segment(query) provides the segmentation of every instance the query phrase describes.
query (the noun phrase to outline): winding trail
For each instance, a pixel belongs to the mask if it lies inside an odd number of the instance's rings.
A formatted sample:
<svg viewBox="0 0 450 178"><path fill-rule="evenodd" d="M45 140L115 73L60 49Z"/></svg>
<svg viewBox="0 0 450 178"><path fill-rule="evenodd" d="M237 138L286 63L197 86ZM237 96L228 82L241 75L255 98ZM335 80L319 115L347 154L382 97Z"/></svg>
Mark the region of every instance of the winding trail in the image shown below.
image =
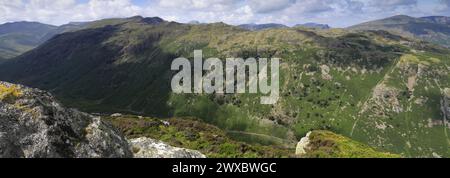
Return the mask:
<svg viewBox="0 0 450 178"><path fill-rule="evenodd" d="M248 132L242 131L227 131L228 134L238 134L254 136L261 137L269 140L273 140L273 141L281 143L289 148L295 148L295 142L291 141L293 140L283 139L278 137L262 134Z"/></svg>

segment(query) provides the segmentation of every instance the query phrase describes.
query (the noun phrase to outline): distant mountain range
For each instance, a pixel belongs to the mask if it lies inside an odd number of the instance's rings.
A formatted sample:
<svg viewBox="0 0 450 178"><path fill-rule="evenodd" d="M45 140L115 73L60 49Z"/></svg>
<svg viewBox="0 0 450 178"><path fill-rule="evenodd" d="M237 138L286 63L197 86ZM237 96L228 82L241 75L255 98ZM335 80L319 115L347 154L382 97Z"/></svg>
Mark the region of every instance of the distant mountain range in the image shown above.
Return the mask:
<svg viewBox="0 0 450 178"><path fill-rule="evenodd" d="M308 28L323 29L329 29L332 27L328 26L330 25L324 24L310 23L306 23L304 24L300 24L293 26L296 27L303 27Z"/></svg>
<svg viewBox="0 0 450 178"><path fill-rule="evenodd" d="M245 29L254 31L270 29L288 28L289 28L288 26L281 24L271 23L267 23L269 24L243 24L238 26L238 27Z"/></svg>
<svg viewBox="0 0 450 178"><path fill-rule="evenodd" d="M14 22L0 25L0 63L8 59L15 57L28 51L40 45L56 35L66 32L78 30L83 28L87 23L71 23L64 25L60 26L56 26L34 22Z"/></svg>
<svg viewBox="0 0 450 178"><path fill-rule="evenodd" d="M238 26L238 27L249 30L254 31L264 30L269 29L290 28L289 26L281 24L273 23L270 23L266 24L243 24ZM307 23L303 24L298 24L293 27L301 27L319 29L328 29L332 28L330 26L325 24L310 23Z"/></svg>
<svg viewBox="0 0 450 178"><path fill-rule="evenodd" d="M201 22L197 21L193 20L195 21L189 21L188 24L196 25L203 24Z"/></svg>
<svg viewBox="0 0 450 178"><path fill-rule="evenodd" d="M123 19L119 18L113 19L107 19L91 22L72 22L68 24L57 26L49 25L36 22L18 22L8 23L0 25L0 63L12 58L20 55L40 45L55 36L62 33L71 32L83 29L91 28L95 28L102 27L106 25L117 25L124 22L129 21L141 21L144 23L160 23L164 21L160 18L145 18L138 16Z"/></svg>
<svg viewBox="0 0 450 178"><path fill-rule="evenodd" d="M417 18L412 17L403 15L398 15L400 16L396 16L380 20L372 21L349 27L349 29L358 30L385 30L395 34L417 38L437 44L445 46L450 48L450 17L436 16Z"/></svg>
<svg viewBox="0 0 450 178"><path fill-rule="evenodd" d="M66 32L74 31L91 27L100 27L104 24L119 24L124 22L124 19L115 18L117 19L108 19L92 22L75 22L60 26L49 25L36 22L18 22L8 23L0 25L0 63L17 56L38 46L54 36ZM392 17L360 24L349 27L350 30L385 30L395 34L416 38L444 46L450 47L450 17L439 16L435 16L416 18L402 15ZM290 28L287 25L272 23L266 24L244 24L237 26L243 29L254 31L269 29ZM306 23L293 26L317 29L328 29L332 28L328 24ZM139 20L145 18L138 16L125 19L129 20ZM196 21L192 21L187 24L197 25L202 23ZM162 22L162 19L151 19L155 22Z"/></svg>
<svg viewBox="0 0 450 178"><path fill-rule="evenodd" d="M17 22L15 23L8 23L0 25L0 57L5 59L14 57L19 55L35 47L49 39L48 34L57 29L58 27L35 22Z"/></svg>

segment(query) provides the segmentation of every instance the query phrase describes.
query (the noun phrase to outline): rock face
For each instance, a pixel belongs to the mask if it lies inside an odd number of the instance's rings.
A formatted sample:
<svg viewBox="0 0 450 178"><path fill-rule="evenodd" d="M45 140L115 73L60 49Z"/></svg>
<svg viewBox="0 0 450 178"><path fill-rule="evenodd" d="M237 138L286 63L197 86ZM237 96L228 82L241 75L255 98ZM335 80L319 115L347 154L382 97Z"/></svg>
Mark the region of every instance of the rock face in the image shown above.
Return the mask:
<svg viewBox="0 0 450 178"><path fill-rule="evenodd" d="M100 117L96 117L73 109L67 109L63 107L48 93L37 89L33 89L18 85L2 82L0 82L0 158L130 158L134 157L139 158L206 158L201 152L185 149L172 147L161 142L146 138L141 138L127 141L123 135L112 126L102 121Z"/></svg>
<svg viewBox="0 0 450 178"><path fill-rule="evenodd" d="M135 158L206 158L206 156L197 151L182 148L178 148L170 146L160 141L155 140L148 138L143 137L141 138L133 139L129 141L131 147Z"/></svg>
<svg viewBox="0 0 450 178"><path fill-rule="evenodd" d="M61 157L90 158L105 157L103 158L122 157L133 157L125 138L109 125L102 122L99 118L80 112L76 110L63 108L51 95L46 92L8 83L0 82L0 157L44 158L57 158Z"/></svg>
<svg viewBox="0 0 450 178"><path fill-rule="evenodd" d="M316 130L308 133L298 144L296 152L296 155L302 158L399 158L403 157L400 155L378 151L373 148L369 146L356 141L344 136L334 133L330 131L322 130Z"/></svg>
<svg viewBox="0 0 450 178"><path fill-rule="evenodd" d="M442 109L444 116L447 121L450 121L450 88L445 88L447 89L444 89L443 93L444 95L442 101Z"/></svg>
<svg viewBox="0 0 450 178"><path fill-rule="evenodd" d="M307 153L307 149L308 149L310 143L310 139L309 138L312 132L310 132L304 137L303 137L297 145L296 150L296 155L303 155Z"/></svg>

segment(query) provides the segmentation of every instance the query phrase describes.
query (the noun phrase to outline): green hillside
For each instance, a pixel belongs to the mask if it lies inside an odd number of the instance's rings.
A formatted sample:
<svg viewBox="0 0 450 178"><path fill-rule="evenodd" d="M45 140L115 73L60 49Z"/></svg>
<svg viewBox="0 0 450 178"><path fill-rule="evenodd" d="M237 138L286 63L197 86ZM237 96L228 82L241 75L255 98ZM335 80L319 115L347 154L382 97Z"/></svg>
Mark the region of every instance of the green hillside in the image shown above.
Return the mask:
<svg viewBox="0 0 450 178"><path fill-rule="evenodd" d="M117 19L98 22L98 26L59 35L35 49L13 60L0 65L0 79L48 90L57 95L64 104L90 112L111 113L117 112L160 117L196 117L223 130L235 140L266 145L294 145L311 130L329 130L384 151L400 154L406 157L428 157L437 156L450 157L448 131L449 127L441 111L442 90L450 87L450 50L381 31L370 31L356 32L335 29L315 31L311 29L275 29L260 31L249 31L221 23L196 25L190 25L162 21L157 18L139 18ZM259 105L259 94L178 95L171 93L170 81L175 72L170 70L171 61L179 56L192 57L193 49L203 49L205 57L218 57L222 59L229 57L281 57L281 98L276 105Z"/></svg>

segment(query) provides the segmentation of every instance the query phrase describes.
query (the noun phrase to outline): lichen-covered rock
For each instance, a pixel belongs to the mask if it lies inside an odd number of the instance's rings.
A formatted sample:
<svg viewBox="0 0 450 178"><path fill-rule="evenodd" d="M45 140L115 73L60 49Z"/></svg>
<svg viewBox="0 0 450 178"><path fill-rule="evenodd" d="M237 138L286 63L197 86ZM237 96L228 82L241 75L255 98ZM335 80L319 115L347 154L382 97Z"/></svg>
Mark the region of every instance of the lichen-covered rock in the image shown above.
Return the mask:
<svg viewBox="0 0 450 178"><path fill-rule="evenodd" d="M67 109L63 107L48 93L37 89L33 89L18 85L0 82L0 157L46 158L73 157L77 158L118 157L132 157L132 153L125 138L111 126L101 121L100 118L72 109Z"/></svg>
<svg viewBox="0 0 450 178"><path fill-rule="evenodd" d="M96 117L73 109L67 109L61 106L49 93L36 89L29 88L4 82L0 82L0 158L15 158L19 157L26 158L119 158L123 157L128 158L134 157L139 158L206 158L201 152L180 148L172 147L161 142L152 139L144 138L135 139L127 141L122 134L109 124L103 122L100 117Z"/></svg>
<svg viewBox="0 0 450 178"><path fill-rule="evenodd" d="M401 155L392 154L378 151L373 148L369 146L356 141L344 136L336 134L332 132L323 130L317 130L308 133L306 137L302 138L297 147L296 155L303 158L400 158Z"/></svg>
<svg viewBox="0 0 450 178"><path fill-rule="evenodd" d="M384 113L386 109L387 110L394 111L392 112L399 113L404 111L404 110L401 105L399 100L398 99L398 95L400 94L399 90L393 87L389 87L385 84L383 83L376 86L373 92L373 95L369 102L372 102L372 105L379 106L380 106L381 110L377 112L382 113ZM372 107L370 107L370 111L371 110L375 109ZM368 108L363 108L366 109Z"/></svg>
<svg viewBox="0 0 450 178"><path fill-rule="evenodd" d="M300 142L298 142L296 149L296 155L302 155L306 154L310 143L310 139L309 138L312 132L309 132L306 136L301 139Z"/></svg>
<svg viewBox="0 0 450 178"><path fill-rule="evenodd" d="M129 141L130 146L132 149L135 158L206 158L206 156L201 153L197 151L181 148L173 147L166 144L160 141L155 140L148 138L143 137L141 138L133 139Z"/></svg>

